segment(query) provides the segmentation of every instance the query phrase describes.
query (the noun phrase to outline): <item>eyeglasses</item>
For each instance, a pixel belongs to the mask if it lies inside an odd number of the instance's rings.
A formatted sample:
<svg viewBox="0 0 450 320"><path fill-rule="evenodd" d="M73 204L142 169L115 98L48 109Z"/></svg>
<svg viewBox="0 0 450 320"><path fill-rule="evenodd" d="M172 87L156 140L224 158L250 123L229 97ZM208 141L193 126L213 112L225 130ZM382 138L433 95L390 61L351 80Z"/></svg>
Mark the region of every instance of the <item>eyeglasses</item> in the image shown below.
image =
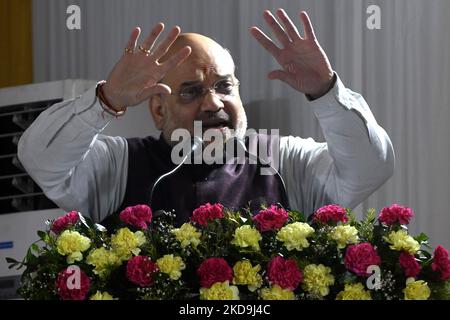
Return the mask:
<svg viewBox="0 0 450 320"><path fill-rule="evenodd" d="M233 81L229 79L221 79L216 81L211 88L207 88L200 84L192 85L184 87L177 93L171 94L178 96L179 100L182 104L189 104L204 96L209 92L214 94L222 101L228 101L232 99L236 96L239 85L239 81Z"/></svg>

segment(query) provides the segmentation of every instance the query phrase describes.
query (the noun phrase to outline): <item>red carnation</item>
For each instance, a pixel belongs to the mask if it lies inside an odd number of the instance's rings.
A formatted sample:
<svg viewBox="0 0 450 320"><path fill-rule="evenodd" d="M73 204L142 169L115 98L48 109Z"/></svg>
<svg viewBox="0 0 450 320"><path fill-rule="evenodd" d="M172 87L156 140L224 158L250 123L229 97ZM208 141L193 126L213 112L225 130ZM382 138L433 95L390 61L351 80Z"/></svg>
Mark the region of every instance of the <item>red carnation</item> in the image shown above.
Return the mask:
<svg viewBox="0 0 450 320"><path fill-rule="evenodd" d="M217 218L223 218L223 206L220 204L216 204L212 205L209 203L206 204L201 206L193 211L193 216L191 217L191 221L195 222L201 225L202 226L207 226L208 222Z"/></svg>
<svg viewBox="0 0 450 320"><path fill-rule="evenodd" d="M420 265L416 260L414 256L406 252L401 252L400 256L399 257L399 263L402 268L404 272L406 277L415 277L420 273L421 269Z"/></svg>
<svg viewBox="0 0 450 320"><path fill-rule="evenodd" d="M90 288L90 280L86 273L77 267L71 266L61 271L58 275L55 284L56 290L61 299L66 300L84 300Z"/></svg>
<svg viewBox="0 0 450 320"><path fill-rule="evenodd" d="M153 262L149 257L143 256L135 256L128 260L126 274L128 279L132 282L142 287L146 287L151 285L154 283L153 274L159 271L156 263Z"/></svg>
<svg viewBox="0 0 450 320"><path fill-rule="evenodd" d="M272 230L277 230L284 226L288 219L288 215L287 211L282 208L277 208L279 207L273 205L268 208L260 211L258 214L253 217L253 219L256 223L257 229L262 232Z"/></svg>
<svg viewBox="0 0 450 320"><path fill-rule="evenodd" d="M336 223L340 221L342 222L346 222L348 221L347 214L346 210L343 208L337 205L328 205L323 207L322 207L316 211L313 218L316 222L318 221L324 224L328 224L330 222L334 222Z"/></svg>
<svg viewBox="0 0 450 320"><path fill-rule="evenodd" d="M445 281L446 280L450 277L450 263L449 254L447 250L443 247L439 245L435 250L434 253L433 262L431 266L433 271L441 272L440 273L440 279Z"/></svg>
<svg viewBox="0 0 450 320"><path fill-rule="evenodd" d="M294 259L285 259L279 256L277 256L270 261L268 265L268 278L271 284L275 284L279 285L283 289L295 290L298 286L302 279L302 273Z"/></svg>
<svg viewBox="0 0 450 320"><path fill-rule="evenodd" d="M233 278L232 270L226 261L222 258L209 258L202 262L202 263L197 270L197 274L199 275L200 279L200 285L205 288L209 288L215 283L220 282L231 281Z"/></svg>
<svg viewBox="0 0 450 320"><path fill-rule="evenodd" d="M120 214L120 220L134 227L142 229L147 230L147 223L150 223L152 219L152 211L150 207L146 205L138 205L134 206L131 206L124 209Z"/></svg>
<svg viewBox="0 0 450 320"><path fill-rule="evenodd" d="M345 265L347 269L360 276L371 276L367 272L367 268L372 265L378 265L382 262L374 247L369 243L360 243L362 244L351 245L347 248L346 253L344 260Z"/></svg>
<svg viewBox="0 0 450 320"><path fill-rule="evenodd" d="M55 234L59 234L64 230L71 226L76 224L79 218L79 215L77 211L71 211L63 216L56 219L52 224L51 229Z"/></svg>
<svg viewBox="0 0 450 320"><path fill-rule="evenodd" d="M393 206L383 208L379 216L379 221L389 226L394 224L394 223L398 222L403 225L407 225L410 221L413 216L413 212L411 208L401 206L397 204L391 205Z"/></svg>

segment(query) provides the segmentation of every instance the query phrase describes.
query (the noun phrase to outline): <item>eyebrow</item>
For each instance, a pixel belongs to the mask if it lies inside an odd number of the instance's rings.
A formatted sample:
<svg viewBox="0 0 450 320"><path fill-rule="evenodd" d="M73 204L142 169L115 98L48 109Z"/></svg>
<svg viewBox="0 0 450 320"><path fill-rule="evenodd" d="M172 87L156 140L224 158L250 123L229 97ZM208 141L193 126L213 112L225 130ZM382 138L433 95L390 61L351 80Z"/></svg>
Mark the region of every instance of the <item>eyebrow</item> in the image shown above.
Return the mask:
<svg viewBox="0 0 450 320"><path fill-rule="evenodd" d="M195 80L191 81L186 81L180 84L180 88L184 87L188 87L197 84L199 84L203 81L198 80ZM227 79L232 78L233 75L231 74L228 74L224 75L219 75L217 80L215 82L222 80L223 80Z"/></svg>

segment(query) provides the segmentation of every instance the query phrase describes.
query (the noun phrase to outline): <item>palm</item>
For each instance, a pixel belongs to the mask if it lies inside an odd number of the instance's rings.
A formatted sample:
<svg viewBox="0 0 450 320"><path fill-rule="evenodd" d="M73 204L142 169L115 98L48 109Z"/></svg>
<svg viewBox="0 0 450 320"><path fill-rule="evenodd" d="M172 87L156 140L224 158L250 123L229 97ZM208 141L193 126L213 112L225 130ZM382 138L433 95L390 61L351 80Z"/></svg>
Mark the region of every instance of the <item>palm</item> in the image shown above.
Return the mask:
<svg viewBox="0 0 450 320"><path fill-rule="evenodd" d="M329 85L333 76L333 72L327 57L317 41L308 17L303 11L301 16L305 31L305 38L301 37L296 28L283 10L279 10L278 14L286 29L282 28L270 12L266 11L264 15L265 19L276 35L282 46L281 48L277 47L270 38L265 35L262 31L255 27L251 29L252 34L264 48L268 50L277 61L283 69L281 70L275 70L269 73L269 79L278 79L287 83L292 87L297 90L304 93L314 95L320 95Z"/></svg>
<svg viewBox="0 0 450 320"><path fill-rule="evenodd" d="M180 32L179 28L175 27L161 43L153 48L158 37L165 26L161 23L156 25L152 32L144 41L140 47L149 51L148 53L136 47L140 32L138 28L134 29L128 42L127 47L130 51L122 56L109 75L105 87L105 93L107 97L114 105L127 106L133 106L138 104L156 94L170 94L170 88L159 82L169 70L173 68L183 61L190 54L191 50L189 47L185 47L164 62L159 61L169 49L177 38Z"/></svg>

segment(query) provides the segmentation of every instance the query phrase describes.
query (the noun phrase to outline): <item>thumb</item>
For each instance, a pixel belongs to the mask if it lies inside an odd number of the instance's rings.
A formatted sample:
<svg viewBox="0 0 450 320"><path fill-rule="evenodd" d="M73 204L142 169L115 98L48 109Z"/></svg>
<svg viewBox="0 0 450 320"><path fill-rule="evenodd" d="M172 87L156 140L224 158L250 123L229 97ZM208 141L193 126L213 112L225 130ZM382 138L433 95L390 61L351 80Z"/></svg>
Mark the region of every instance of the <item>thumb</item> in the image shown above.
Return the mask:
<svg viewBox="0 0 450 320"><path fill-rule="evenodd" d="M145 87L143 91L141 93L138 99L138 100L143 101L149 98L154 95L170 95L171 93L171 88L165 84L159 83L149 87Z"/></svg>

